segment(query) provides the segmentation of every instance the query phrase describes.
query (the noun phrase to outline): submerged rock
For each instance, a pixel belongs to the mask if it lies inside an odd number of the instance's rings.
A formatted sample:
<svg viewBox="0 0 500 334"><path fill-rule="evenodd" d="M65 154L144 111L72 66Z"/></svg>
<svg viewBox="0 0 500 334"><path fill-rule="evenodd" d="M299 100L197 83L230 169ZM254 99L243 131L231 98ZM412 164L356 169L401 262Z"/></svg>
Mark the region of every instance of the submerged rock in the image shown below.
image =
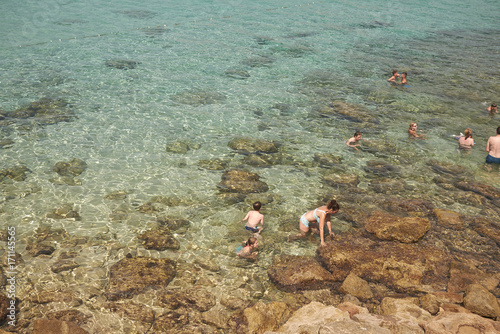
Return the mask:
<svg viewBox="0 0 500 334"><path fill-rule="evenodd" d="M289 307L286 303L273 301L273 302L266 304L260 301L250 307L245 309L243 313L245 319L249 330L245 333L262 333L278 329L281 324L290 317L291 311Z"/></svg>
<svg viewBox="0 0 500 334"><path fill-rule="evenodd" d="M32 102L27 106L19 108L9 113L7 117L24 119L31 118L35 118L36 122L42 124L53 124L64 121L71 121L74 116L70 109L68 107L68 103L63 99L43 98L39 100Z"/></svg>
<svg viewBox="0 0 500 334"><path fill-rule="evenodd" d="M14 143L14 141L10 139L1 139L0 142L0 149L7 149L11 148Z"/></svg>
<svg viewBox="0 0 500 334"><path fill-rule="evenodd" d="M107 194L104 198L110 200L122 200L126 198L129 193L129 192L124 190L120 190L118 191L114 191Z"/></svg>
<svg viewBox="0 0 500 334"><path fill-rule="evenodd" d="M400 172L400 168L392 165L384 161L378 160L369 160L371 161L367 161L366 166L363 168L367 173L372 174L375 176L390 177L392 177L397 176Z"/></svg>
<svg viewBox="0 0 500 334"><path fill-rule="evenodd" d="M358 175L352 174L343 175L341 174L329 174L323 176L323 182L332 187L337 188L357 187L357 186L360 182Z"/></svg>
<svg viewBox="0 0 500 334"><path fill-rule="evenodd" d="M159 227L144 232L138 235L138 239L142 241L142 243L146 249L154 250L163 251L167 249L180 249L180 243L176 240L168 228Z"/></svg>
<svg viewBox="0 0 500 334"><path fill-rule="evenodd" d="M63 177L52 178L48 181L56 185L63 185L76 186L80 186L82 185L82 181L76 178L74 178L70 176L61 176Z"/></svg>
<svg viewBox="0 0 500 334"><path fill-rule="evenodd" d="M351 104L346 102L340 101L334 101L330 104L325 106L321 106L316 109L317 114L321 117L326 118L330 118L334 116L351 121L352 122L361 123L376 124L377 120L376 116L368 109L361 105Z"/></svg>
<svg viewBox="0 0 500 334"><path fill-rule="evenodd" d="M163 293L159 295L158 300L164 305L173 310L177 309L181 307L193 308L199 311L204 312L209 310L216 305L216 297L212 293L205 289L201 288L194 287L189 289L180 291L175 290L168 290Z"/></svg>
<svg viewBox="0 0 500 334"><path fill-rule="evenodd" d="M195 150L199 149L202 145L192 143L191 141L187 140L180 140L166 145L166 151L169 152L176 153L185 154L190 150Z"/></svg>
<svg viewBox="0 0 500 334"><path fill-rule="evenodd" d="M106 61L105 64L108 67L110 67L118 69L132 69L136 68L137 65L140 64L138 61L119 59L112 59Z"/></svg>
<svg viewBox="0 0 500 334"><path fill-rule="evenodd" d="M278 153L278 146L275 142L258 139L249 138L243 137L234 138L228 142L228 147L239 152L244 154L261 153Z"/></svg>
<svg viewBox="0 0 500 334"><path fill-rule="evenodd" d="M49 320L56 319L56 320L72 322L78 325L80 325L85 324L90 317L90 316L78 310L74 309L70 309L68 310L64 310L46 313Z"/></svg>
<svg viewBox="0 0 500 334"><path fill-rule="evenodd" d="M185 104L193 106L200 106L210 104L214 104L223 102L226 100L226 96L217 92L213 91L191 90L171 95L170 98L171 100L178 103Z"/></svg>
<svg viewBox="0 0 500 334"><path fill-rule="evenodd" d="M256 57L251 57L244 60L241 63L246 66L253 67L266 67L271 65L275 61L272 57L268 56L254 56Z"/></svg>
<svg viewBox="0 0 500 334"><path fill-rule="evenodd" d="M224 72L226 76L236 79L248 79L250 76L249 72L245 70L239 69L229 69Z"/></svg>
<svg viewBox="0 0 500 334"><path fill-rule="evenodd" d="M200 160L198 164L200 167L205 169L212 170L222 170L226 169L228 164L227 162L223 160L218 158L213 158L215 159L205 160Z"/></svg>
<svg viewBox="0 0 500 334"><path fill-rule="evenodd" d="M3 170L0 171L0 182L2 182L8 179L11 179L15 181L24 181L27 177L26 172L27 172L31 171L25 166L17 166Z"/></svg>
<svg viewBox="0 0 500 334"><path fill-rule="evenodd" d="M318 163L321 167L325 167L328 168L342 163L343 158L342 156L328 153L317 153L315 154L314 155L313 160Z"/></svg>
<svg viewBox="0 0 500 334"><path fill-rule="evenodd" d="M260 178L257 174L240 170L227 170L222 176L221 181L218 185L219 190L223 192L229 192L246 194L251 193L255 193L266 192L269 188L267 184L259 180Z"/></svg>
<svg viewBox="0 0 500 334"><path fill-rule="evenodd" d="M76 220L80 220L80 216L77 211L73 209L73 204L72 204L67 203L60 207L55 209L51 212L46 214L46 218L59 219L73 218Z"/></svg>
<svg viewBox="0 0 500 334"><path fill-rule="evenodd" d="M88 334L88 332L84 330L73 322L56 320L55 319L51 320L45 319L36 319L34 323L32 334L46 334L51 333L70 334L68 333L75 334Z"/></svg>
<svg viewBox="0 0 500 334"><path fill-rule="evenodd" d="M157 221L161 227L163 227L167 228L171 231L175 231L178 233L182 233L186 231L189 227L190 225L190 221L186 219L181 218L177 218L162 216L158 217L157 216Z"/></svg>
<svg viewBox="0 0 500 334"><path fill-rule="evenodd" d="M491 200L500 200L500 189L495 187L476 182L466 181L459 181L454 183L457 188L465 191L469 191L477 193Z"/></svg>
<svg viewBox="0 0 500 334"><path fill-rule="evenodd" d="M87 165L83 160L76 158L75 158L69 162L60 162L56 163L52 170L62 176L71 176L71 177L80 175L82 173L87 169Z"/></svg>
<svg viewBox="0 0 500 334"><path fill-rule="evenodd" d="M375 234L378 239L385 240L396 240L405 243L412 243L416 242L424 236L431 227L429 220L425 218L415 217L399 217L383 211L377 210L370 216L365 224L365 229L369 232Z"/></svg>
<svg viewBox="0 0 500 334"><path fill-rule="evenodd" d="M334 276L324 268L313 258L305 256L298 256L282 255L274 258L273 263L268 269L268 275L270 280L281 290L291 292L299 290L307 290L322 289L332 287L335 280L336 280Z"/></svg>
<svg viewBox="0 0 500 334"><path fill-rule="evenodd" d="M105 307L111 311L128 318L133 320L140 321L148 323L153 323L155 319L155 314L153 310L149 307L143 304L136 303L131 301L124 301L122 302L113 302L107 303Z"/></svg>
<svg viewBox="0 0 500 334"><path fill-rule="evenodd" d="M167 258L157 259L142 257L131 258L126 257L111 266L110 271L109 284L106 291L106 295L109 300L113 301L124 298L130 298L149 289L160 289L165 288L176 275L175 262Z"/></svg>
<svg viewBox="0 0 500 334"><path fill-rule="evenodd" d="M31 256L36 257L40 255L50 255L55 251L55 247L53 246L51 242L33 242L35 243L30 243L26 246L26 250Z"/></svg>

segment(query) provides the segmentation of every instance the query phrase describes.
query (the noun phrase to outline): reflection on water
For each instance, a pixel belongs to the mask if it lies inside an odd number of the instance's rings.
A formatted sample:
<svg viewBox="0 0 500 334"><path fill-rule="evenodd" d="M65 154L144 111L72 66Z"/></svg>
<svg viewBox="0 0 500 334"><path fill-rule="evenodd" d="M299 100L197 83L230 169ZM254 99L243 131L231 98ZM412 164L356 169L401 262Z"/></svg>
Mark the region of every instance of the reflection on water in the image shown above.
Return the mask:
<svg viewBox="0 0 500 334"><path fill-rule="evenodd" d="M267 12L269 21L261 27L248 32L242 19L185 26L181 29L152 28L139 35L129 31L96 39L4 50L6 73L0 113L0 179L0 217L5 224L18 226L18 252L23 256L25 269L20 279L20 296L30 296L38 289L76 289L85 298L105 286L107 267L128 254L174 258L179 264L179 276L171 285L180 287L190 264L200 268L196 280L220 294L249 299L275 300L281 294L268 283L266 269L276 254L315 255L316 239L287 243L287 236L296 232L299 216L325 198L333 196L343 205L367 213L393 197L425 200L468 216L478 214L498 222L499 210L485 198L457 189L453 184L463 179L500 187L499 169L484 169L485 143L498 126L496 116L489 117L484 107L497 99L500 83L497 62L499 30L452 30L400 32L394 19L379 17L360 23L313 21L327 3L313 9ZM267 226L262 236L259 260L253 264L236 258L234 250L249 236L238 222L256 199L262 202ZM179 250L146 250L136 236L158 225L159 219L187 219L189 227L171 232L180 245ZM242 168L258 174L270 189L262 194L222 194L218 187L223 170ZM260 138L277 143L280 151L271 153L234 150L227 145L234 137ZM24 247L41 238L39 228L50 228L48 240L57 246L53 256L31 257ZM38 107L25 108L31 101L67 101L67 115L45 112ZM143 22L161 17L159 11L119 9L111 13ZM84 162L87 169L78 175L58 175L53 167L76 158ZM473 130L476 146L469 152L458 151L454 136L469 127ZM78 266L61 274L46 270L69 252ZM385 81L393 68L408 72L408 89L390 85ZM334 218L334 231L343 233L360 223L346 214ZM359 129L368 140L359 151L350 150L343 142ZM407 125L415 120L428 136L428 140L412 141L407 138ZM311 20L306 28L298 22L291 29L288 20L298 20L303 14ZM87 20L71 21L67 19L53 21L58 27L62 23L85 25ZM271 21L271 16L288 15L285 21ZM218 267L217 271L203 268L207 263ZM332 35L339 39L332 45Z"/></svg>

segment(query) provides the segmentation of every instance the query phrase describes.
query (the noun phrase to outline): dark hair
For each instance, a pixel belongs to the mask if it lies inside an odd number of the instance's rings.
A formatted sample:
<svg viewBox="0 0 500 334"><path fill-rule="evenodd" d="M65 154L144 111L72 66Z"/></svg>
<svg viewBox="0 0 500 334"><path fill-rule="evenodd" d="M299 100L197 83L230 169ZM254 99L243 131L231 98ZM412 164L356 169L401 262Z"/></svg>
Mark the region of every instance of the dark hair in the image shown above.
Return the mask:
<svg viewBox="0 0 500 334"><path fill-rule="evenodd" d="M496 103L492 103L491 106L492 107L497 107L497 104Z"/></svg>
<svg viewBox="0 0 500 334"><path fill-rule="evenodd" d="M500 126L499 126L496 131L498 135L499 133L500 135Z"/></svg>
<svg viewBox="0 0 500 334"><path fill-rule="evenodd" d="M328 207L326 208L334 211L338 211L339 209L339 205L336 201L336 200L333 199L328 201L326 206Z"/></svg>
<svg viewBox="0 0 500 334"><path fill-rule="evenodd" d="M392 73L394 75L399 71L397 70L393 70Z"/></svg>
<svg viewBox="0 0 500 334"><path fill-rule="evenodd" d="M407 72L402 72L402 75L403 73L406 77L407 76Z"/></svg>
<svg viewBox="0 0 500 334"><path fill-rule="evenodd" d="M357 135L361 135L363 134L359 131L357 131L354 133L354 137L359 136Z"/></svg>
<svg viewBox="0 0 500 334"><path fill-rule="evenodd" d="M262 206L261 202L257 201L254 203L253 202L253 206L254 210L259 211L261 208L261 204Z"/></svg>
<svg viewBox="0 0 500 334"><path fill-rule="evenodd" d="M253 246L257 241L258 240L254 237L248 237L250 238L246 241L245 246Z"/></svg>

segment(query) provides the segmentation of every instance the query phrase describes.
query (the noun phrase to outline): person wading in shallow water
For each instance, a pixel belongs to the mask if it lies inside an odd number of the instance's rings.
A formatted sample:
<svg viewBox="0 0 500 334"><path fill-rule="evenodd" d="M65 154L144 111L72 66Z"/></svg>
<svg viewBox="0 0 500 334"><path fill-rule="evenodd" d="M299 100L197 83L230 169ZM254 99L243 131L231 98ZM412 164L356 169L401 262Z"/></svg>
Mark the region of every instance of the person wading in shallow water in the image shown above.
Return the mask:
<svg viewBox="0 0 500 334"><path fill-rule="evenodd" d="M486 147L486 152L487 150L488 154L486 158L486 163L491 164L491 163L500 164L500 125L496 130L496 136L493 136L489 137Z"/></svg>
<svg viewBox="0 0 500 334"><path fill-rule="evenodd" d="M336 214L339 210L339 205L334 199L327 201L326 205L317 208L313 210L307 212L301 216L299 223L300 234L296 235L295 237L289 238L290 241L299 238L305 238L310 229L315 233L318 233L318 229L320 236L321 246L326 246L326 243L324 241L324 231L325 221L330 235L336 235L332 232L331 223L331 215Z"/></svg>

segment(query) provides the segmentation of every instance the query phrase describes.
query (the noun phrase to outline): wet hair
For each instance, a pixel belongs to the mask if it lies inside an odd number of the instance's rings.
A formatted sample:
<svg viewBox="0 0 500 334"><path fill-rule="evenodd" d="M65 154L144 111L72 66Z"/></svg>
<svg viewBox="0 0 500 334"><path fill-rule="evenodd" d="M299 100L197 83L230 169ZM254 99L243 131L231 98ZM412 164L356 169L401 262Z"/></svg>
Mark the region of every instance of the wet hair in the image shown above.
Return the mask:
<svg viewBox="0 0 500 334"><path fill-rule="evenodd" d="M254 203L253 204L253 209L257 211L259 211L260 210L262 205L261 202L257 201Z"/></svg>
<svg viewBox="0 0 500 334"><path fill-rule="evenodd" d="M359 131L357 131L354 133L354 137L359 136L357 135L361 135L363 134Z"/></svg>
<svg viewBox="0 0 500 334"><path fill-rule="evenodd" d="M246 241L245 246L253 246L257 241L258 240L254 237L248 237L250 238Z"/></svg>
<svg viewBox="0 0 500 334"><path fill-rule="evenodd" d="M415 122L411 122L413 123L409 123L411 124L409 126L410 130L413 125L417 125L417 123Z"/></svg>
<svg viewBox="0 0 500 334"><path fill-rule="evenodd" d="M402 72L402 75L403 73L406 77L407 76L407 72Z"/></svg>
<svg viewBox="0 0 500 334"><path fill-rule="evenodd" d="M500 126L499 126L496 131L498 135L499 133L500 135Z"/></svg>
<svg viewBox="0 0 500 334"><path fill-rule="evenodd" d="M469 139L467 138L472 137L472 130L470 128L466 128L468 129L465 129L464 133L465 139Z"/></svg>
<svg viewBox="0 0 500 334"><path fill-rule="evenodd" d="M392 73L394 75L399 71L397 70L393 70Z"/></svg>
<svg viewBox="0 0 500 334"><path fill-rule="evenodd" d="M497 104L496 103L492 103L491 106L492 107L496 108L497 106Z"/></svg>
<svg viewBox="0 0 500 334"><path fill-rule="evenodd" d="M339 204L335 201L337 200L331 199L333 200L329 200L326 205L328 210L338 211L339 209Z"/></svg>

